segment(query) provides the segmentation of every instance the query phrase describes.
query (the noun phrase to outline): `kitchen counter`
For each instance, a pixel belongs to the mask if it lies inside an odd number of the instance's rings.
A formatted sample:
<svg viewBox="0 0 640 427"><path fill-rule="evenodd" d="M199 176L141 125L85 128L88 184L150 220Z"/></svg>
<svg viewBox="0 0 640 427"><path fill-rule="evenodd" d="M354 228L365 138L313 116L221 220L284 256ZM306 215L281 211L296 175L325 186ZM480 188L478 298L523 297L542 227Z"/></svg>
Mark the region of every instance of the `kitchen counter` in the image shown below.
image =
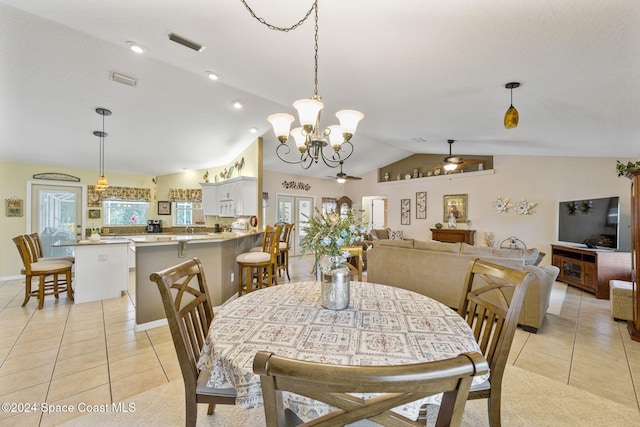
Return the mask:
<svg viewBox="0 0 640 427"><path fill-rule="evenodd" d="M247 231L237 232L188 234L163 234L163 233L129 236L129 240L135 242L136 274L135 300L136 304L136 332L166 324L166 317L157 284L149 279L151 274L173 266L193 257L199 258L203 265L212 305L219 306L236 294L238 285L236 256L255 246L260 246L263 232Z"/></svg>

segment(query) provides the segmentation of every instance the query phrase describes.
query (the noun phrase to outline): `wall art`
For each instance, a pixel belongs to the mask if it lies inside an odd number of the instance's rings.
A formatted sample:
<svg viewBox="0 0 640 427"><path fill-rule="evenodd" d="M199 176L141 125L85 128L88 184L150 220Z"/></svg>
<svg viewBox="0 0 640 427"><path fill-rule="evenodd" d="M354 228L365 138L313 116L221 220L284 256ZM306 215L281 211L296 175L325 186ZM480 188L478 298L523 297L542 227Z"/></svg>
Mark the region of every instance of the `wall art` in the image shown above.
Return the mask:
<svg viewBox="0 0 640 427"><path fill-rule="evenodd" d="M7 217L23 217L23 200L18 198L13 197L11 198L5 199L5 211Z"/></svg>
<svg viewBox="0 0 640 427"><path fill-rule="evenodd" d="M444 200L443 221L448 222L451 215L455 219L456 223L466 222L468 215L468 208L467 204L468 196L467 194L459 194L455 195L445 195Z"/></svg>
<svg viewBox="0 0 640 427"><path fill-rule="evenodd" d="M427 192L416 192L416 219L427 219Z"/></svg>
<svg viewBox="0 0 640 427"><path fill-rule="evenodd" d="M402 199L401 202L401 225L410 225L410 205L411 199Z"/></svg>

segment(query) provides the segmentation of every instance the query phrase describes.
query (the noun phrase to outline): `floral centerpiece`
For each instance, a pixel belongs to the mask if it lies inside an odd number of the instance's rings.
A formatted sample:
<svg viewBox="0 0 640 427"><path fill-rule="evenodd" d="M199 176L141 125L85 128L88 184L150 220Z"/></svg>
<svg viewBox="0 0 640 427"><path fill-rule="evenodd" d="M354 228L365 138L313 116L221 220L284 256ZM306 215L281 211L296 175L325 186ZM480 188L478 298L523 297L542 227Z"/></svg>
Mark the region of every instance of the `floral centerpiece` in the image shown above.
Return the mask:
<svg viewBox="0 0 640 427"><path fill-rule="evenodd" d="M334 261L346 259L349 255L348 251L344 250L343 247L353 245L357 242L362 241L367 228L363 224L362 217L355 214L353 210L349 210L344 214L340 214L332 211L323 214L317 207L313 216L307 217L308 223L305 228L306 234L301 240L300 245L302 249L302 255L310 252L314 252L316 257L316 265L323 255L330 257Z"/></svg>

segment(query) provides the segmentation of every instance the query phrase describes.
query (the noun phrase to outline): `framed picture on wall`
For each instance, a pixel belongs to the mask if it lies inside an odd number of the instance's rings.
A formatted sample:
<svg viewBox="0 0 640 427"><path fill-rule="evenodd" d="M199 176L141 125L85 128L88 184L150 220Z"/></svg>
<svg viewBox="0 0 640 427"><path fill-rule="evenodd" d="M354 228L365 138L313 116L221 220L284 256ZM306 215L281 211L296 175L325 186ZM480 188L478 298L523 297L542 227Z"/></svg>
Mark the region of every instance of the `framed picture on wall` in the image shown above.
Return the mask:
<svg viewBox="0 0 640 427"><path fill-rule="evenodd" d="M5 212L7 217L23 217L23 200L15 197L5 199Z"/></svg>
<svg viewBox="0 0 640 427"><path fill-rule="evenodd" d="M447 223L451 214L455 218L457 223L466 222L468 215L467 194L459 194L455 195L444 195L444 202L443 221Z"/></svg>
<svg viewBox="0 0 640 427"><path fill-rule="evenodd" d="M401 199L401 225L410 225L410 205L411 199Z"/></svg>
<svg viewBox="0 0 640 427"><path fill-rule="evenodd" d="M167 201L158 201L158 215L171 215L171 202Z"/></svg>
<svg viewBox="0 0 640 427"><path fill-rule="evenodd" d="M427 192L416 192L416 219L427 219Z"/></svg>
<svg viewBox="0 0 640 427"><path fill-rule="evenodd" d="M88 218L91 219L100 219L101 215L101 213L100 209L88 209Z"/></svg>

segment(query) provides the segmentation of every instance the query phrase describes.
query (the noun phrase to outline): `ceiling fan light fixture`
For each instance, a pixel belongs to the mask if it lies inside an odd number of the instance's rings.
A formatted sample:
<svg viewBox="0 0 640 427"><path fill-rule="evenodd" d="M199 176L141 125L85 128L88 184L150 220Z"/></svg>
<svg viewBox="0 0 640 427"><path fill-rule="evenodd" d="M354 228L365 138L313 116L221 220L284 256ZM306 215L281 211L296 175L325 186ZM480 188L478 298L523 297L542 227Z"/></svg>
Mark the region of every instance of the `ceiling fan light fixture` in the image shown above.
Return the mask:
<svg viewBox="0 0 640 427"><path fill-rule="evenodd" d="M452 163L448 163L443 166L443 168L447 171L452 171L456 169L457 168L457 164Z"/></svg>
<svg viewBox="0 0 640 427"><path fill-rule="evenodd" d="M516 82L506 83L505 88L510 90L511 94L511 101L510 106L506 112L504 118L504 127L507 129L512 129L517 127L519 122L519 114L517 110L513 105L513 89L519 87L520 83Z"/></svg>
<svg viewBox="0 0 640 427"><path fill-rule="evenodd" d="M343 177L342 176L338 176L336 180L338 182L336 183L342 184L346 183L346 179Z"/></svg>

